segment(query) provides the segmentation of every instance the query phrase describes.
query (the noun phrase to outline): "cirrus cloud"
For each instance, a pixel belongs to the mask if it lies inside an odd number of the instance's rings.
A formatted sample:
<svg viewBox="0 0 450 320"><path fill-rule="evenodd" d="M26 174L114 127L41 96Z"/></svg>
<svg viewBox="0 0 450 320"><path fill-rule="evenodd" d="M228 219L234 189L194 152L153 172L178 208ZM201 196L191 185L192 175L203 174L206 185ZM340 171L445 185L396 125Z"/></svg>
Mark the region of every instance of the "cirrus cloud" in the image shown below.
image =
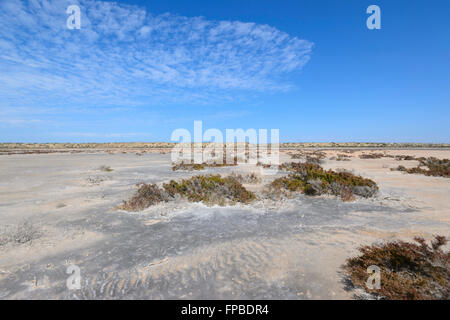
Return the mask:
<svg viewBox="0 0 450 320"><path fill-rule="evenodd" d="M236 21L221 21L209 20L203 17L187 17L169 14L154 15L142 7L92 0L1 0L0 7L0 93L3 106L23 105L44 107L106 105L133 106L175 102L196 103L215 101L232 101L241 94L257 94L289 90L292 86L288 76L298 71L306 64L310 56L313 44L266 25ZM66 8L74 3L81 7L81 30L69 30L66 26Z"/></svg>

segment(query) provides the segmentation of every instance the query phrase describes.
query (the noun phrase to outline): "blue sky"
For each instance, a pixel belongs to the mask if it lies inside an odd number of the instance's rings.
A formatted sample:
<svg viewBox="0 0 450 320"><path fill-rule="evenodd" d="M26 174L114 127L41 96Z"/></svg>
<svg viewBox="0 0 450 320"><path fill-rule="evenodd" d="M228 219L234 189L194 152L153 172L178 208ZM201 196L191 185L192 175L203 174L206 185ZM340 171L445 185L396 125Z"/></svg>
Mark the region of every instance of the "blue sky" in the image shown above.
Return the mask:
<svg viewBox="0 0 450 320"><path fill-rule="evenodd" d="M0 0L0 142L96 142L119 141L169 141L172 131L178 128L193 130L193 120L202 120L204 128L280 129L280 141L304 142L346 141L391 142L450 142L450 1L391 1L365 0L267 1L246 0L188 1L183 0L145 1L132 0L112 2L88 0ZM72 4L79 4L81 11L81 30L67 30L65 9ZM366 9L371 3L381 7L381 30L368 30Z"/></svg>

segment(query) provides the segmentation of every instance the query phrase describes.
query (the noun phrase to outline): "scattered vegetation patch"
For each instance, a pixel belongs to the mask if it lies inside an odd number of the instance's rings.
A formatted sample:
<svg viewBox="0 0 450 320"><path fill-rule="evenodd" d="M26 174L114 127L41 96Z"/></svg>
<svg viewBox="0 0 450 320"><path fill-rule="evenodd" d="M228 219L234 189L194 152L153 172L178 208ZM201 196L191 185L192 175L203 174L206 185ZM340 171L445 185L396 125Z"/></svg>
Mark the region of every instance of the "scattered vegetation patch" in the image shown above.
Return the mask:
<svg viewBox="0 0 450 320"><path fill-rule="evenodd" d="M281 170L290 171L300 171L305 167L306 163L294 162L287 162L289 163L284 163L279 166L279 167Z"/></svg>
<svg viewBox="0 0 450 320"><path fill-rule="evenodd" d="M404 160L417 160L417 158L413 156L405 155L396 155L395 158L395 160L401 161Z"/></svg>
<svg viewBox="0 0 450 320"><path fill-rule="evenodd" d="M394 159L400 161L403 160L419 160L416 157L408 155L392 155L385 153L370 153L368 154L361 154L359 157L362 159L370 159L389 158L396 158Z"/></svg>
<svg viewBox="0 0 450 320"><path fill-rule="evenodd" d="M306 162L311 163L319 164L323 163L323 158L316 156L306 156Z"/></svg>
<svg viewBox="0 0 450 320"><path fill-rule="evenodd" d="M87 184L90 186L97 186L101 184L105 181L106 181L108 177L104 176L105 177L97 176L89 176L86 180Z"/></svg>
<svg viewBox="0 0 450 320"><path fill-rule="evenodd" d="M422 174L428 176L433 176L450 178L450 159L438 159L434 157L424 158L416 158L419 162L419 166L411 168L407 168L401 165L396 168L390 170L397 171L402 171L411 174Z"/></svg>
<svg viewBox="0 0 450 320"><path fill-rule="evenodd" d="M230 176L236 179L237 180L241 183L246 184L256 184L261 182L262 181L261 177L254 173L246 174L247 175L236 174L234 171Z"/></svg>
<svg viewBox="0 0 450 320"><path fill-rule="evenodd" d="M112 172L113 170L112 168L108 166L103 165L99 167L99 170L105 172Z"/></svg>
<svg viewBox="0 0 450 320"><path fill-rule="evenodd" d="M0 235L0 247L9 243L16 244L21 244L30 243L41 236L40 232L33 224L28 221L24 221L15 227L9 230L7 229L3 231Z"/></svg>
<svg viewBox="0 0 450 320"><path fill-rule="evenodd" d="M336 161L350 161L351 156L346 154L337 154Z"/></svg>
<svg viewBox="0 0 450 320"><path fill-rule="evenodd" d="M257 166L260 166L264 168L265 169L267 169L272 168L272 164L270 163L265 163L258 161L257 164Z"/></svg>
<svg viewBox="0 0 450 320"><path fill-rule="evenodd" d="M302 153L293 153L295 154L290 153L291 159L302 159L304 157Z"/></svg>
<svg viewBox="0 0 450 320"><path fill-rule="evenodd" d="M200 164L192 163L193 162L188 163L182 162L173 164L172 169L173 171L182 170L190 171L199 170L203 170L206 168L212 168L230 166L237 166L237 157L235 157L232 163L227 163L225 157L222 163L216 162L205 162Z"/></svg>
<svg viewBox="0 0 450 320"><path fill-rule="evenodd" d="M448 300L450 296L450 252L444 252L441 248L448 242L444 236L436 236L429 246L422 237L414 237L415 243L411 243L400 241L391 242L381 245L364 246L358 249L362 255L347 259L344 269L347 274L352 285L363 288L369 293L385 299L421 299L443 299ZM365 285L368 278L367 268L372 265L379 266L381 273L380 289L370 289Z"/></svg>
<svg viewBox="0 0 450 320"><path fill-rule="evenodd" d="M350 161L350 159L352 156L345 154L337 154L337 156L330 157L330 160L341 161Z"/></svg>
<svg viewBox="0 0 450 320"><path fill-rule="evenodd" d="M368 154L363 154L359 155L359 158L362 159L379 159L385 157L394 157L383 153L370 153Z"/></svg>
<svg viewBox="0 0 450 320"><path fill-rule="evenodd" d="M198 164L188 163L180 162L182 163L174 164L172 167L173 172L174 171L181 170L189 171L200 170L206 169L205 168L204 164Z"/></svg>
<svg viewBox="0 0 450 320"><path fill-rule="evenodd" d="M342 171L338 172L331 170L325 170L320 166L314 163L292 163L281 164L280 168L291 172L288 176L282 177L275 180L271 183L271 188L277 190L285 190L291 192L302 192L308 195L313 195L330 194L340 196L342 200L349 201L354 199L353 195L365 197L371 197L378 191L378 187L374 181L353 174L347 171Z"/></svg>
<svg viewBox="0 0 450 320"><path fill-rule="evenodd" d="M305 159L306 161L307 162L319 164L323 162L324 161L322 160L326 158L326 154L325 152L316 150L317 151L300 151L297 153L291 154L291 159Z"/></svg>
<svg viewBox="0 0 450 320"><path fill-rule="evenodd" d="M145 209L150 206L157 204L161 202L167 202L170 198L166 192L155 184L137 184L138 189L131 199L123 202L124 203L117 208L128 211L141 211Z"/></svg>

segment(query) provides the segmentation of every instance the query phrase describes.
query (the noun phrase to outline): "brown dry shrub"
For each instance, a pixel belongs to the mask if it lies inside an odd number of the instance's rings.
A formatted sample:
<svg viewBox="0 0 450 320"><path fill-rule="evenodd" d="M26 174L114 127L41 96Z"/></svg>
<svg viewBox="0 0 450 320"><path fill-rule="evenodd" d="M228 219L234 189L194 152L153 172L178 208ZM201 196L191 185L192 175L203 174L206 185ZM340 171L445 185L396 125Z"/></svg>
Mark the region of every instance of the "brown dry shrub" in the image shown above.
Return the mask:
<svg viewBox="0 0 450 320"><path fill-rule="evenodd" d="M306 159L306 162L321 164L323 159L326 158L326 153L322 151L316 150L314 151L297 151L300 153L291 154L291 159Z"/></svg>
<svg viewBox="0 0 450 320"><path fill-rule="evenodd" d="M257 166L260 166L264 168L264 169L268 169L272 167L272 164L270 163L265 163L258 161L257 164Z"/></svg>
<svg viewBox="0 0 450 320"><path fill-rule="evenodd" d="M337 154L336 162L337 161L350 161L351 156L346 154Z"/></svg>
<svg viewBox="0 0 450 320"><path fill-rule="evenodd" d="M261 177L254 173L252 173L244 175L233 172L230 176L236 179L241 183L246 184L256 184L261 182L262 181Z"/></svg>
<svg viewBox="0 0 450 320"><path fill-rule="evenodd" d="M108 166L103 165L101 166L100 166L98 170L106 172L112 172L113 170L112 168Z"/></svg>
<svg viewBox="0 0 450 320"><path fill-rule="evenodd" d="M417 158L413 156L405 155L396 155L395 158L395 160L401 161L404 160L417 160Z"/></svg>
<svg viewBox="0 0 450 320"><path fill-rule="evenodd" d="M433 176L450 178L450 159L438 159L434 157L424 158L420 158L414 159L419 161L419 166L411 168L406 168L401 165L392 170L402 171L411 174L422 174L428 176Z"/></svg>
<svg viewBox="0 0 450 320"><path fill-rule="evenodd" d="M399 300L414 299L443 299L448 300L450 296L450 252L445 252L440 248L448 242L444 236L436 236L429 246L422 237L414 237L415 243L411 243L400 241L391 242L381 245L362 246L359 250L361 255L347 259L344 269L353 286L364 288L366 292L370 293L382 298ZM381 272L381 289L370 289L365 286L369 275L366 268L373 265L378 266Z"/></svg>
<svg viewBox="0 0 450 320"><path fill-rule="evenodd" d="M189 171L198 170L202 170L206 167L202 164L198 164L188 163L181 162L181 163L174 164L172 167L172 171L183 170Z"/></svg>
<svg viewBox="0 0 450 320"><path fill-rule="evenodd" d="M340 196L342 200L342 201L347 202L354 201L355 199L355 197L352 191L349 187L345 186L343 186L341 190Z"/></svg>
<svg viewBox="0 0 450 320"><path fill-rule="evenodd" d="M145 209L150 206L157 204L164 201L168 201L168 195L161 189L155 184L138 184L138 189L131 199L123 202L124 203L117 208L128 211L141 211Z"/></svg>
<svg viewBox="0 0 450 320"><path fill-rule="evenodd" d="M386 154L380 153L370 153L368 154L362 154L358 157L361 159L377 159L385 157L392 157Z"/></svg>
<svg viewBox="0 0 450 320"><path fill-rule="evenodd" d="M237 166L238 162L237 157L234 157L233 162L231 163L227 163L225 158L224 157L223 163L217 162L204 162L200 164L192 163L184 163L186 162L177 163L173 164L172 169L173 171L182 170L190 171L197 170L204 170L204 169L209 167L213 168L218 167L233 166Z"/></svg>

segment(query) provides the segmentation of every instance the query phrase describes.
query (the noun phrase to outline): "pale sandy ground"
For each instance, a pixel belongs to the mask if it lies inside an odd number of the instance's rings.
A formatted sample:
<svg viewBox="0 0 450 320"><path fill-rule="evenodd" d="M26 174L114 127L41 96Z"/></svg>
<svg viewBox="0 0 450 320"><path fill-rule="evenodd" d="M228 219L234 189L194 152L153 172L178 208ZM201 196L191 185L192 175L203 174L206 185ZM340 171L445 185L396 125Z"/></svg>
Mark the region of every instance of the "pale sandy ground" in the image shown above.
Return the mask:
<svg viewBox="0 0 450 320"><path fill-rule="evenodd" d="M417 234L429 239L435 234L450 236L450 179L407 174L389 169L400 165L415 167L416 161L397 161L391 158L361 160L357 157L363 150L352 154L351 161L324 161L325 168L344 168L374 180L381 188L375 199L359 199L349 204L333 198L297 196L293 199L281 201L261 200L249 206L213 207L179 201L156 206L139 213L116 211L115 206L132 194L138 182L159 183L199 173L171 171L169 154L78 154L0 155L0 231L13 228L25 220L33 224L42 236L26 244L10 243L0 247L0 299L299 299L351 299L355 294L345 290L340 267L348 257L356 254L359 245L396 239L409 240ZM450 158L450 150L370 150L397 155L402 154L427 157ZM66 267L73 263L81 268L81 290L68 290L66 286ZM241 166L205 170L220 173L259 171L255 166ZM97 169L103 165L110 166L114 171L104 172ZM250 190L260 190L261 186L249 186ZM327 156L342 152L329 150ZM283 161L291 161L289 156L283 155ZM274 177L268 176L263 182L270 182Z"/></svg>

